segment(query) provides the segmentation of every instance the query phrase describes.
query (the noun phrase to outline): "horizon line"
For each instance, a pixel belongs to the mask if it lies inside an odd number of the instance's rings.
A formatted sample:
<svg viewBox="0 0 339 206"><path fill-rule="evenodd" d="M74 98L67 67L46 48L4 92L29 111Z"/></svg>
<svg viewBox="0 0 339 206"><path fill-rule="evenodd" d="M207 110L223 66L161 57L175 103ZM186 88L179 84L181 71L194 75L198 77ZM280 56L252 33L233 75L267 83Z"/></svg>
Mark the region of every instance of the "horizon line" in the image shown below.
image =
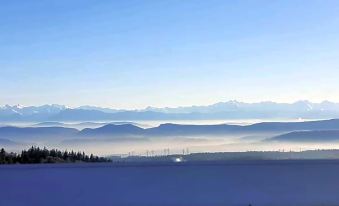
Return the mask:
<svg viewBox="0 0 339 206"><path fill-rule="evenodd" d="M14 104L4 104L0 105L0 108L9 107L16 107L14 106L21 108L36 107L49 106L59 106L64 107L67 109L78 109L81 107L95 107L103 109L119 110L132 111L137 111L151 109L151 108L156 109L172 109L190 107L203 107L212 106L217 104L228 103L232 103L253 104L269 103L282 104L288 104L290 105L302 102L305 102L313 104L331 103L335 104L339 104L339 102L338 102L327 100L318 101L304 100L300 99L302 100L298 100L287 102L281 102L270 100L256 101L250 102L252 101L247 101L231 100L221 101L209 104L204 104L198 105L200 104L181 106L165 106L161 107L151 106L147 106L140 108L120 108L103 106L95 105L90 105L88 104L76 106L69 106L65 104L51 103L34 105Z"/></svg>

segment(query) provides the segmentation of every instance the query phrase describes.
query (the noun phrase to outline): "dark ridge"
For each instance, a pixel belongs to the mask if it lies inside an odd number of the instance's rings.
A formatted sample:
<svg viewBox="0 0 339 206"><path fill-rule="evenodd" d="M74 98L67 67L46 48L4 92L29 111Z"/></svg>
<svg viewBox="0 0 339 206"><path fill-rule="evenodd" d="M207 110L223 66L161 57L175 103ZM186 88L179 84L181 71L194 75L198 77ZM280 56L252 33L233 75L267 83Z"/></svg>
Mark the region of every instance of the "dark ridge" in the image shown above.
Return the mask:
<svg viewBox="0 0 339 206"><path fill-rule="evenodd" d="M79 135L82 136L98 136L117 135L142 135L144 131L145 130L141 128L131 124L123 124L119 125L110 124L94 129L86 128L79 132Z"/></svg>
<svg viewBox="0 0 339 206"><path fill-rule="evenodd" d="M339 141L339 130L326 130L318 131L320 130L316 131L296 131L281 135L268 139L268 141L275 141L304 142L315 142L334 141Z"/></svg>
<svg viewBox="0 0 339 206"><path fill-rule="evenodd" d="M67 137L75 135L78 131L78 130L72 128L56 127L16 127L8 126L6 127L0 127L0 137L10 138L31 137L42 137L46 138L55 137Z"/></svg>

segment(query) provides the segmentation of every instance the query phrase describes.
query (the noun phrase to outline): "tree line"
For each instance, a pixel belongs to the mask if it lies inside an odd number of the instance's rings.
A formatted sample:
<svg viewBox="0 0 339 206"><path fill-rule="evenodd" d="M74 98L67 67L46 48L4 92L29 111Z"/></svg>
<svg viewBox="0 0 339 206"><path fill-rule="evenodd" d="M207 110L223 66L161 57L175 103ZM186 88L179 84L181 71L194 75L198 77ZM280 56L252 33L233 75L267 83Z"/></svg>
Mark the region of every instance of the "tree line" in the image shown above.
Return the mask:
<svg viewBox="0 0 339 206"><path fill-rule="evenodd" d="M22 164L45 163L63 163L86 162L111 162L111 160L107 158L95 156L93 154L87 155L83 152L77 152L71 151L71 152L54 149L49 150L45 148L41 149L41 148L33 146L27 150L22 150L21 153L6 152L4 148L0 149L0 164Z"/></svg>

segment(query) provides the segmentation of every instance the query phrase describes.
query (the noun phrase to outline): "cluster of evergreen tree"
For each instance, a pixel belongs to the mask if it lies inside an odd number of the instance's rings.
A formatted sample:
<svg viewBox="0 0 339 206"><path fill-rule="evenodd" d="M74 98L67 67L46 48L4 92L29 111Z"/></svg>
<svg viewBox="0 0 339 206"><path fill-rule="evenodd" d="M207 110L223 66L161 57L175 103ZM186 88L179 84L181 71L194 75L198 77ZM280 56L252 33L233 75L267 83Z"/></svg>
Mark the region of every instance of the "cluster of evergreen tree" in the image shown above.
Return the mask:
<svg viewBox="0 0 339 206"><path fill-rule="evenodd" d="M11 152L11 153L6 152L3 148L0 151L0 164L19 164L42 163L62 163L85 162L109 162L112 160L102 157L94 156L93 154L87 155L83 152L76 152L72 151L70 152L66 151L62 151L55 149L49 150L45 148L42 149L38 147L31 147L30 149L24 150L19 154Z"/></svg>

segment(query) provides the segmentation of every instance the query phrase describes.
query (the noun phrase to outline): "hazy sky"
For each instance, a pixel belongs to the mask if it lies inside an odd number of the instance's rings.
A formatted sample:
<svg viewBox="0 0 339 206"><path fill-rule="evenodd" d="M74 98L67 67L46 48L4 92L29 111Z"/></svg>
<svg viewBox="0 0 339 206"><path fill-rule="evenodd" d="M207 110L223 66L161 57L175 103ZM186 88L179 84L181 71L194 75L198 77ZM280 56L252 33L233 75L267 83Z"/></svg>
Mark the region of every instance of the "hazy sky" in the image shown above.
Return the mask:
<svg viewBox="0 0 339 206"><path fill-rule="evenodd" d="M329 100L339 102L339 0L321 0L317 1L305 0L241 0L237 1L191 0L115 1L101 0L47 0L1 1L0 10L0 105L11 104L37 105L55 103L72 106L85 105L94 105L121 108L141 108L147 106L203 105L233 99L249 102L268 100L283 102L290 102L301 99L316 101Z"/></svg>

